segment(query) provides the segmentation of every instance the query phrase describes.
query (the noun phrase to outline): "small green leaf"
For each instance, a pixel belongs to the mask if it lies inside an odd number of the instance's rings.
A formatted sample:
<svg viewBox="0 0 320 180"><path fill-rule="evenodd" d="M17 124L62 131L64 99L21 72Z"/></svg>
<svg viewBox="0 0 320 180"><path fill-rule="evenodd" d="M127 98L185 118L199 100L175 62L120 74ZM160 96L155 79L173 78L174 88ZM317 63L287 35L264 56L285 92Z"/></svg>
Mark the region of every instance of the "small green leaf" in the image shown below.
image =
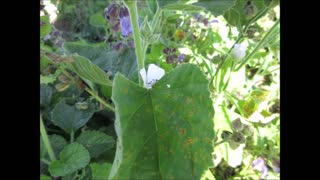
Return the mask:
<svg viewBox="0 0 320 180"><path fill-rule="evenodd" d="M106 21L103 16L102 13L98 12L98 13L92 15L89 20L90 25L94 26L95 27L104 27L106 25Z"/></svg>
<svg viewBox="0 0 320 180"><path fill-rule="evenodd" d="M40 16L40 38L42 38L49 34L51 31L51 26L49 20L49 16Z"/></svg>
<svg viewBox="0 0 320 180"><path fill-rule="evenodd" d="M109 175L112 165L113 164L107 163L100 164L96 163L91 163L90 166L91 167L92 179L97 179L95 180L102 179L107 179Z"/></svg>
<svg viewBox="0 0 320 180"><path fill-rule="evenodd" d="M64 98L57 103L52 112L52 122L56 125L63 129L65 131L69 133L71 133L71 131L75 131L86 124L91 117L93 115L94 111L91 107L85 110L80 110L78 109L74 106L70 106L66 104Z"/></svg>
<svg viewBox="0 0 320 180"><path fill-rule="evenodd" d="M169 4L171 5L167 5L163 7L163 10L180 11L192 12L196 12L203 11L204 9L204 7L192 5L182 4Z"/></svg>
<svg viewBox="0 0 320 180"><path fill-rule="evenodd" d="M67 144L66 140L61 136L54 134L52 135L50 135L49 138L51 144L54 151L56 157L58 157L59 154Z"/></svg>
<svg viewBox="0 0 320 180"><path fill-rule="evenodd" d="M114 147L115 141L111 136L105 134L105 133L98 131L84 131L86 132L82 132L78 138L77 137L76 141L81 144L89 150L91 158L92 157L97 157L104 152Z"/></svg>
<svg viewBox="0 0 320 180"><path fill-rule="evenodd" d="M56 177L59 176L64 176L68 174L72 173L79 169L83 168L88 164L90 160L90 156L88 150L80 144L76 142L66 146L61 152L59 158L59 160L53 161L49 166L49 171L51 175Z"/></svg>
<svg viewBox="0 0 320 180"><path fill-rule="evenodd" d="M192 4L197 5L204 7L211 12L214 16L218 16L223 14L224 12L225 11L234 5L235 1L236 0L198 0L200 1Z"/></svg>
<svg viewBox="0 0 320 180"><path fill-rule="evenodd" d="M41 107L43 107L48 106L51 100L53 92L53 88L47 85L41 84L40 87L40 103Z"/></svg>
<svg viewBox="0 0 320 180"><path fill-rule="evenodd" d="M158 4L157 0L146 0L146 2L150 10L153 14L155 14L158 8Z"/></svg>
<svg viewBox="0 0 320 180"><path fill-rule="evenodd" d="M76 55L73 56L73 57L75 61L69 64L71 66L68 66L69 68L82 78L102 85L111 86L111 82L108 77L106 73L96 65L94 64L88 59L84 57Z"/></svg>
<svg viewBox="0 0 320 180"><path fill-rule="evenodd" d="M44 70L51 62L51 61L48 57L44 55L45 56L41 56L40 61L40 71Z"/></svg>

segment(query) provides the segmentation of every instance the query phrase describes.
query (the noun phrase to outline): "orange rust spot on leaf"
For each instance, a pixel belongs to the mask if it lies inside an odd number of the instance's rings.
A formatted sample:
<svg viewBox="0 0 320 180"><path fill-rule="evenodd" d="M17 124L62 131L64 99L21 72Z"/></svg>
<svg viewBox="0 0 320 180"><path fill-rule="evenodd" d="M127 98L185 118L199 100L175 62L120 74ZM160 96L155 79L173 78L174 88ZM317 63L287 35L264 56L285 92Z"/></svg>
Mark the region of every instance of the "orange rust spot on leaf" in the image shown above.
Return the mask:
<svg viewBox="0 0 320 180"><path fill-rule="evenodd" d="M193 144L193 139L190 137L188 137L185 142L186 145L190 145Z"/></svg>
<svg viewBox="0 0 320 180"><path fill-rule="evenodd" d="M124 88L123 91L124 94L128 94L128 88Z"/></svg>
<svg viewBox="0 0 320 180"><path fill-rule="evenodd" d="M183 135L186 133L186 129L182 128L181 128L179 132L182 136Z"/></svg>

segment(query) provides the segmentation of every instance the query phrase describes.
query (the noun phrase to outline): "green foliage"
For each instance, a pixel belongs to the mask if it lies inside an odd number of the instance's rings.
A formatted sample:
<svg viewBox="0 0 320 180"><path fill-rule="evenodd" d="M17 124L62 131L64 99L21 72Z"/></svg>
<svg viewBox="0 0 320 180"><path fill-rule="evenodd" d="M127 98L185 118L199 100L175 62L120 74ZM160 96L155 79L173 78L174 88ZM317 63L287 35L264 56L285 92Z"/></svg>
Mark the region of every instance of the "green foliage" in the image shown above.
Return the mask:
<svg viewBox="0 0 320 180"><path fill-rule="evenodd" d="M53 88L49 86L42 84L40 86L40 106L43 107L48 106L51 101L51 99L53 92Z"/></svg>
<svg viewBox="0 0 320 180"><path fill-rule="evenodd" d="M107 86L111 86L111 82L108 77L106 73L96 65L94 64L88 59L84 57L76 55L73 56L74 62L68 64L68 68L70 69L83 79L91 81L95 83L96 83Z"/></svg>
<svg viewBox="0 0 320 180"><path fill-rule="evenodd" d="M52 112L52 122L56 125L63 129L65 131L69 133L74 132L78 129L86 124L89 120L93 114L94 112L93 108L89 108L85 110L80 110L75 107L76 106L71 106L66 104L64 99L61 99L55 106Z"/></svg>
<svg viewBox="0 0 320 180"><path fill-rule="evenodd" d="M52 180L52 178L48 176L44 175L40 175L40 180Z"/></svg>
<svg viewBox="0 0 320 180"><path fill-rule="evenodd" d="M225 90L226 89L230 78L231 72L231 67L230 69L232 62L233 62L231 57L230 56L223 62L221 62L222 64L217 74L215 75L214 84L216 91L219 93Z"/></svg>
<svg viewBox="0 0 320 180"><path fill-rule="evenodd" d="M119 74L114 79L112 98L116 106L116 118L115 126L118 137L117 151L114 163L109 178L114 178L118 179L127 178L140 178L157 179L161 177L165 179L178 178L191 178L199 179L204 171L212 164L211 156L212 146L211 142L214 137L213 124L212 120L214 113L211 100L209 99L208 82L201 72L195 65L186 64L179 66L155 84L151 90L140 87Z"/></svg>
<svg viewBox="0 0 320 180"><path fill-rule="evenodd" d="M93 15L92 15L89 20L90 25L97 27L104 27L106 24L106 22L102 14L103 13L97 13Z"/></svg>
<svg viewBox="0 0 320 180"><path fill-rule="evenodd" d="M221 15L232 6L234 5L235 1L236 0L200 0L197 2L192 4L202 6L206 8L208 10L215 16L217 16Z"/></svg>
<svg viewBox="0 0 320 180"><path fill-rule="evenodd" d="M87 43L81 42L77 42L73 43L66 43L66 49L71 53L76 53L89 59L95 64L105 71L110 72L113 74L120 72L130 79L138 82L137 75L137 66L134 49L126 48L123 52L119 52L112 50L107 50L103 44L93 45Z"/></svg>
<svg viewBox="0 0 320 180"><path fill-rule="evenodd" d="M64 176L68 174L72 173L82 168L83 168L89 163L90 157L88 150L85 148L80 144L75 142L66 146L61 152L59 158L59 160L53 161L49 166L49 171L51 175L56 177L59 176Z"/></svg>
<svg viewBox="0 0 320 180"><path fill-rule="evenodd" d="M91 158L92 157L97 157L104 152L114 147L115 141L111 136L105 134L105 133L98 131L84 131L86 132L82 132L78 138L77 137L76 141L81 144L89 150Z"/></svg>
<svg viewBox="0 0 320 180"><path fill-rule="evenodd" d="M49 138L51 145L54 151L56 157L58 157L59 154L67 144L66 140L61 136L54 134L52 135L50 135Z"/></svg>
<svg viewBox="0 0 320 180"><path fill-rule="evenodd" d="M163 10L171 10L175 11L180 10L178 11L194 12L198 12L204 10L204 8L200 6L191 5L181 4L171 4L167 5L163 7L162 6Z"/></svg>
<svg viewBox="0 0 320 180"><path fill-rule="evenodd" d="M64 48L70 53L76 53L81 56L83 56L87 58L92 61L98 58L102 52L106 50L106 46L105 43L91 44L83 41L79 41L77 42L67 42L64 44Z"/></svg>
<svg viewBox="0 0 320 180"><path fill-rule="evenodd" d="M49 20L49 16L41 16L40 19L40 39L44 38L47 35L51 32L51 26Z"/></svg>
<svg viewBox="0 0 320 180"><path fill-rule="evenodd" d="M92 175L92 179L107 179L109 175L112 165L113 164L107 163L100 164L96 163L91 163L90 166Z"/></svg>
<svg viewBox="0 0 320 180"><path fill-rule="evenodd" d="M57 20L50 24L48 18L53 13L45 9L40 21L40 111L42 125L40 139L40 179L84 180L99 179L197 179L203 180L224 179L279 179L276 163L280 155L280 141L279 130L280 122L279 75L280 21L278 0L155 0L125 1L101 0L81 1L75 0L59 1L50 1L58 7ZM115 26L120 17L118 13L113 21L105 13L111 2L119 8L137 5L138 17L131 17L138 20L138 33L131 32L124 37L121 28L132 25L129 19L122 19L119 31ZM165 70L166 74L149 89L138 84L137 51L146 66L153 63ZM253 168L252 161L258 158L264 159L268 172L266 177L262 177L260 172ZM237 61L231 58L235 53L235 44L246 44L245 56ZM135 46L133 37L141 39L141 48ZM156 75L157 71L149 74Z"/></svg>
<svg viewBox="0 0 320 180"><path fill-rule="evenodd" d="M236 0L235 5L224 13L224 17L228 22L231 25L237 27L239 32L243 33L243 26L248 26L249 22L251 24L260 18L267 13L270 8L272 8L279 2L274 0L269 1L255 0L246 1L242 0Z"/></svg>

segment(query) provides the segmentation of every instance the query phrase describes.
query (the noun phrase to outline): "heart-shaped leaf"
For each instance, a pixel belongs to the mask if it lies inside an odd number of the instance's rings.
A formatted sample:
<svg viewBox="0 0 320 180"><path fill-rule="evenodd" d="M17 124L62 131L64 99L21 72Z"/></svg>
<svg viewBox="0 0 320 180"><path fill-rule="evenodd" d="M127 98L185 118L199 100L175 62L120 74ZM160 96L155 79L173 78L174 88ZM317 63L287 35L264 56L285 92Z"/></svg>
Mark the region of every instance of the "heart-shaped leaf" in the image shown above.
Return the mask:
<svg viewBox="0 0 320 180"><path fill-rule="evenodd" d="M118 73L114 79L112 98L116 106L116 114L115 127L118 138L116 155L109 178L112 179L200 179L201 175L212 165L212 158L211 153L213 149L211 141L214 139L214 131L213 120L214 112L209 92L207 79L196 65L188 64L180 65L168 74L164 76L149 90L134 83Z"/></svg>

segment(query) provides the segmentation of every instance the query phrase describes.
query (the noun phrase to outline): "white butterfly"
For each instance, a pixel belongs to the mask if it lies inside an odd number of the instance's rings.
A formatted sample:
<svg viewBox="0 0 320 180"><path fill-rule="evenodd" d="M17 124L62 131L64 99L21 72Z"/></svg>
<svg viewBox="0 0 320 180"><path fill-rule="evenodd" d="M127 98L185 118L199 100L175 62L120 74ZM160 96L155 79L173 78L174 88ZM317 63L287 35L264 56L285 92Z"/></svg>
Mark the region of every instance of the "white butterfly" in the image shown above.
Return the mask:
<svg viewBox="0 0 320 180"><path fill-rule="evenodd" d="M146 72L145 68L144 68L140 70L140 74L144 82L144 85L147 89L151 89L154 84L164 76L165 72L162 68L159 67L154 64L150 64L148 68L148 71Z"/></svg>

